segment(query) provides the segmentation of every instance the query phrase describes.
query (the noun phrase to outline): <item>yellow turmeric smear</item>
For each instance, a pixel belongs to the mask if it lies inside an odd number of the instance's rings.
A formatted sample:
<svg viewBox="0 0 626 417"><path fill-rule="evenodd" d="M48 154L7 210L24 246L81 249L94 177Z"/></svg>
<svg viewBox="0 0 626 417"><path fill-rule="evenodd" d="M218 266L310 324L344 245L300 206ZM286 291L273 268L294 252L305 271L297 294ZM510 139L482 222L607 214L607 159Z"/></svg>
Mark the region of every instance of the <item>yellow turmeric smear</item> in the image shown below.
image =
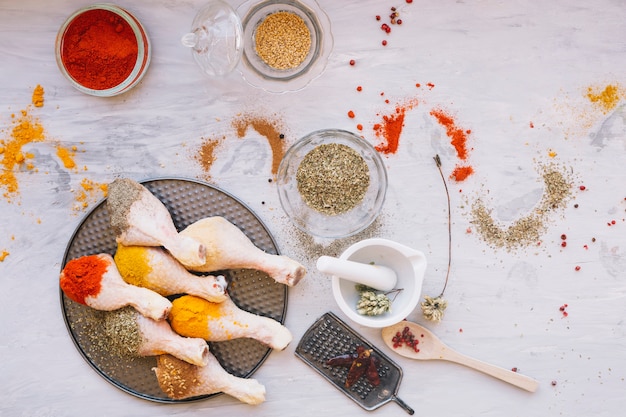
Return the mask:
<svg viewBox="0 0 626 417"><path fill-rule="evenodd" d="M42 86L38 84L35 88L32 95L32 102L35 107L43 107L44 103L44 90Z"/></svg>
<svg viewBox="0 0 626 417"><path fill-rule="evenodd" d="M8 257L10 253L6 250L2 250L0 253L0 262L2 262Z"/></svg>
<svg viewBox="0 0 626 417"><path fill-rule="evenodd" d="M114 260L120 274L124 280L129 284L141 287L145 287L165 295L149 285L146 280L146 276L153 271L150 262L149 255L146 248L141 246L126 246L118 244Z"/></svg>
<svg viewBox="0 0 626 417"><path fill-rule="evenodd" d="M591 102L600 107L604 114L606 114L615 108L624 96L624 92L621 86L609 84L602 90L592 87L588 87L586 96Z"/></svg>
<svg viewBox="0 0 626 417"><path fill-rule="evenodd" d="M170 312L169 318L172 329L182 336L202 338L206 340L210 338L209 320L213 320L218 321L226 315L222 308L222 303L214 303L199 297L189 295L185 295L172 301L172 308Z"/></svg>
<svg viewBox="0 0 626 417"><path fill-rule="evenodd" d="M76 164L74 160L77 148L73 145L71 149L68 149L58 144L56 148L57 150L57 155L62 161L65 168L70 169L76 169Z"/></svg>
<svg viewBox="0 0 626 417"><path fill-rule="evenodd" d="M1 159L0 186L6 191L2 194L8 201L19 192L19 184L15 174L21 166L27 169L32 169L34 165L24 162L34 157L33 153L24 153L22 148L26 145L35 142L40 142L45 139L44 130L41 124L30 115L27 110L22 110L18 116L12 114L13 122L13 126L10 132L10 138L0 140L0 153Z"/></svg>

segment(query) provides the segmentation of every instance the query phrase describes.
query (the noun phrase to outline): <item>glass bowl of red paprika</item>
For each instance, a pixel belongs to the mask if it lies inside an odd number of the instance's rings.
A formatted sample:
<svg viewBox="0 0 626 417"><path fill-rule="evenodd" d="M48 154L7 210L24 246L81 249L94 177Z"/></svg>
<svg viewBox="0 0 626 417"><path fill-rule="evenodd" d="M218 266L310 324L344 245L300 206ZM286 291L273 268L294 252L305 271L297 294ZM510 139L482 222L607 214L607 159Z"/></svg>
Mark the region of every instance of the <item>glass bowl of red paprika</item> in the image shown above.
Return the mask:
<svg viewBox="0 0 626 417"><path fill-rule="evenodd" d="M77 90L93 96L108 97L124 93L136 85L143 77L150 63L151 47L146 31L137 18L121 7L111 4L94 4L78 10L68 17L58 32L55 47L56 60L61 72Z"/></svg>

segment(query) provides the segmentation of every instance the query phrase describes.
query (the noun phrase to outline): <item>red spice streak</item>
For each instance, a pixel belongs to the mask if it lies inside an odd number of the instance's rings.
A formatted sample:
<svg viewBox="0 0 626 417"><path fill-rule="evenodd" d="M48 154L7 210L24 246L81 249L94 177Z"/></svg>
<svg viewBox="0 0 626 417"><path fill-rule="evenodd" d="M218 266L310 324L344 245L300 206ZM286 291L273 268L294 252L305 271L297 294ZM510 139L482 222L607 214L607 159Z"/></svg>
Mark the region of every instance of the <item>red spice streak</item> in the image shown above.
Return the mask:
<svg viewBox="0 0 626 417"><path fill-rule="evenodd" d="M453 118L446 114L441 110L433 110L429 113L435 117L442 126L446 128L447 136L451 139L451 143L455 148L459 159L466 160L468 155L467 144L468 135L472 132L469 130L465 131L457 126Z"/></svg>
<svg viewBox="0 0 626 417"><path fill-rule="evenodd" d="M116 14L107 10L89 10L76 17L69 25L64 35L61 53L61 57L65 67L72 78L85 87L97 90L102 90L112 88L120 84L131 74L138 57L138 47L137 40L129 24Z"/></svg>
<svg viewBox="0 0 626 417"><path fill-rule="evenodd" d="M397 106L395 114L383 116L383 124L374 124L374 128L377 137L383 137L386 141L374 147L377 151L385 154L394 154L397 152L399 145L399 139L404 125L405 113L405 109Z"/></svg>
<svg viewBox="0 0 626 417"><path fill-rule="evenodd" d="M469 176L474 173L474 169L470 166L457 166L453 171L450 177L456 181L459 182L463 181Z"/></svg>
<svg viewBox="0 0 626 417"><path fill-rule="evenodd" d="M399 145L399 141L404 125L405 116L407 111L412 109L418 105L418 100L411 100L403 105L397 105L393 114L383 116L383 122L375 124L373 127L376 137L384 139L384 142L376 146L375 149L379 152L386 154L394 154L397 152Z"/></svg>

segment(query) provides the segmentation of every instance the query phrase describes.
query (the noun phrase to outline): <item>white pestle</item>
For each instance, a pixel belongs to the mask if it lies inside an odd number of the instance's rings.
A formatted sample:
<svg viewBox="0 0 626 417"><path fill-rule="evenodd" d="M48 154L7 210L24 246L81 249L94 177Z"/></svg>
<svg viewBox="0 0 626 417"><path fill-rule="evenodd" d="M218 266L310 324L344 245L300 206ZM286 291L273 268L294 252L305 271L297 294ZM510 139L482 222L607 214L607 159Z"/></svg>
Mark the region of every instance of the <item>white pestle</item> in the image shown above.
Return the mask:
<svg viewBox="0 0 626 417"><path fill-rule="evenodd" d="M316 268L322 272L334 275L343 279L362 284L381 291L389 291L395 288L397 280L396 273L391 269L382 265L368 264L326 256L321 256L317 261Z"/></svg>

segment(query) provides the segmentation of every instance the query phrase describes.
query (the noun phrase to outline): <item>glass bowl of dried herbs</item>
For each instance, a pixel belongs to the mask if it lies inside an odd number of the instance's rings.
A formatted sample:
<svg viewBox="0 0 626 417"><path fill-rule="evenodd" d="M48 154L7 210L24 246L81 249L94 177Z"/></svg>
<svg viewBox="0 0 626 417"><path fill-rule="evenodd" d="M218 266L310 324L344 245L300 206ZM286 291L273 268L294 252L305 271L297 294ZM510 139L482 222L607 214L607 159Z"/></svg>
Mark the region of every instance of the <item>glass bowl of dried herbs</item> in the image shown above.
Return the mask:
<svg viewBox="0 0 626 417"><path fill-rule="evenodd" d="M387 173L382 159L373 146L352 132L335 129L326 129L312 132L299 140L287 150L279 166L277 177L277 186L281 205L285 212L297 228L311 235L324 238L340 238L350 236L361 231L371 224L379 214L384 204L387 188Z"/></svg>

